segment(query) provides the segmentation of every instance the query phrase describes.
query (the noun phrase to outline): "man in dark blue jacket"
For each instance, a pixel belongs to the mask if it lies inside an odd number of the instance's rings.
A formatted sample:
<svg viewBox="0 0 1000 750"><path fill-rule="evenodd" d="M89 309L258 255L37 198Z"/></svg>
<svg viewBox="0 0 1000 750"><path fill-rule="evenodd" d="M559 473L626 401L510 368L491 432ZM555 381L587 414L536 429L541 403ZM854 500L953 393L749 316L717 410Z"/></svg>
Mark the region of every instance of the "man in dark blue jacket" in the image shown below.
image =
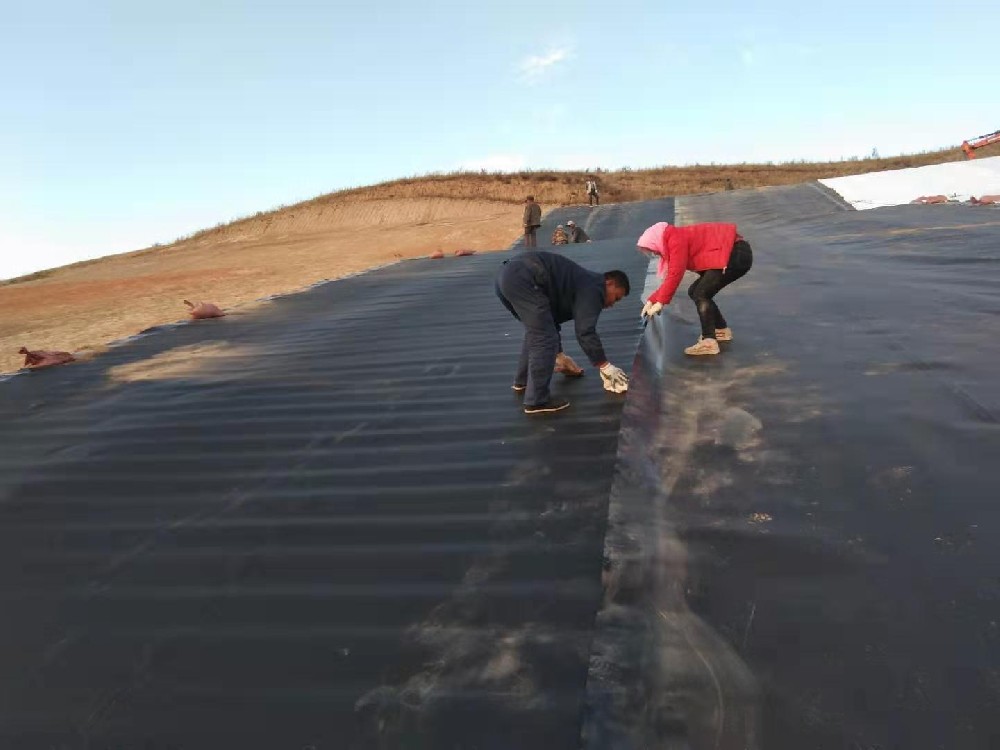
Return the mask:
<svg viewBox="0 0 1000 750"><path fill-rule="evenodd" d="M524 392L524 411L528 414L552 412L567 408L570 401L550 396L549 387L557 354L561 350L559 324L573 319L579 344L594 366L599 368L605 389L617 393L627 391L628 379L624 372L607 361L596 327L600 313L628 295L630 288L628 277L621 271L593 272L560 255L547 252L528 251L503 263L496 280L496 292L502 303L526 328L513 389Z"/></svg>

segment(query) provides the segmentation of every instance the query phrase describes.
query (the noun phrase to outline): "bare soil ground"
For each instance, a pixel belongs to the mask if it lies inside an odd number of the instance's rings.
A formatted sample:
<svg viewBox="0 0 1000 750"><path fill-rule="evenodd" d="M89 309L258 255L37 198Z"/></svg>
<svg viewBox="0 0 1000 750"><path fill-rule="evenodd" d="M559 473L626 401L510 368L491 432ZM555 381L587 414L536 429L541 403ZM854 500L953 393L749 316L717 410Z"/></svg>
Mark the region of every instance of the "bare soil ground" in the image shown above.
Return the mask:
<svg viewBox="0 0 1000 750"><path fill-rule="evenodd" d="M405 258L423 257L440 248L449 255L458 249L486 250L506 247L517 234L522 207L496 202L439 199L402 199L352 203L327 212L303 211L258 219L166 247L109 257L37 274L33 279L0 286L0 372L16 371L24 360L17 352L20 347L71 351L83 357L101 351L104 344L134 334L144 328L187 318L182 299L212 301L226 309L271 295L293 291L324 279L337 278Z"/></svg>
<svg viewBox="0 0 1000 750"><path fill-rule="evenodd" d="M545 209L584 202L585 172L535 172L506 174L460 173L407 179L330 194L209 229L175 243L45 271L0 285L0 373L20 368L19 348L66 350L84 356L99 352L106 344L149 327L186 318L183 299L212 301L226 309L405 258L423 257L438 249L450 256L457 249L491 250L507 247L519 234L523 196L533 193ZM961 160L966 157L956 149L894 158L825 163L711 165L597 173L603 203L724 190L728 178L736 189L805 182L813 179ZM1000 146L982 149L978 156L1000 155Z"/></svg>

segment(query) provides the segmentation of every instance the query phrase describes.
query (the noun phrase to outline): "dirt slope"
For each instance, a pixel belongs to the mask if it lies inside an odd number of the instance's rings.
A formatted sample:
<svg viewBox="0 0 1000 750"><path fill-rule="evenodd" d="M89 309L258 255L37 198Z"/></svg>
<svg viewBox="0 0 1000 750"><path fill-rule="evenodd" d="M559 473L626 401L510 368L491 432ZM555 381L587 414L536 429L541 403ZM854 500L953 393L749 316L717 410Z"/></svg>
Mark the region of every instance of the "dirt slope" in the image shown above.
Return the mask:
<svg viewBox="0 0 1000 750"><path fill-rule="evenodd" d="M202 234L192 239L171 245L69 266L39 275L36 279L0 286L0 373L18 369L24 360L16 351L22 346L87 353L99 352L103 344L151 327L187 317L182 299L206 299L228 308L267 296L292 291L326 278L335 278L401 259L425 256L439 248L449 254L460 248L486 250L506 247L518 234L522 207L501 202L403 198L352 202L337 206L294 208L277 215L262 216Z"/></svg>
<svg viewBox="0 0 1000 750"><path fill-rule="evenodd" d="M507 247L520 233L521 202L526 194L534 193L545 209L584 201L585 172L530 171L517 173L458 173L405 179L333 193L206 230L172 244L68 266L0 284L0 373L18 369L24 359L15 353L22 346L87 353L99 352L103 345L147 328L187 317L182 299L205 299L229 309L263 297L293 291L323 279L339 277L399 259L424 256L439 248L448 255L461 248L484 250ZM596 173L604 203L724 190L728 181L737 189L798 183L815 179L961 160L965 156L957 148L892 158L819 163L704 165ZM1000 155L1000 145L981 150L980 156Z"/></svg>

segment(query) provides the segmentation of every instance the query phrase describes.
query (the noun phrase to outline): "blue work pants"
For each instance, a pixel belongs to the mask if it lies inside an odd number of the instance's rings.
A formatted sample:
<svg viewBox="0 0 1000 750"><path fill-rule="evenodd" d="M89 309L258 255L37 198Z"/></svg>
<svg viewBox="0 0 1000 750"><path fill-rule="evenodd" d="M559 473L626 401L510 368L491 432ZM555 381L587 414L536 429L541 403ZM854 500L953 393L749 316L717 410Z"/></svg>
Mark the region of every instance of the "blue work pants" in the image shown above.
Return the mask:
<svg viewBox="0 0 1000 750"><path fill-rule="evenodd" d="M515 258L504 263L496 279L496 292L503 305L526 327L515 382L527 384L523 402L527 407L546 403L550 398L550 385L557 355L560 349L559 332L552 314L551 305L546 287L548 281L544 268L523 258Z"/></svg>

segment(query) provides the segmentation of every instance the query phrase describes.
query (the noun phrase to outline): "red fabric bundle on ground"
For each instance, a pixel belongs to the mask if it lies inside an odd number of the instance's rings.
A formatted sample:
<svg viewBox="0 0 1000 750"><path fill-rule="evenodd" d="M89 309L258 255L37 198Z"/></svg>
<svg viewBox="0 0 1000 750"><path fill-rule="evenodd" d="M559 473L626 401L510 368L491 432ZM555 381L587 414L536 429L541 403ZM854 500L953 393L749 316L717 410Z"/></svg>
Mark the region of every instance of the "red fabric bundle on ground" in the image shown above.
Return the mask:
<svg viewBox="0 0 1000 750"><path fill-rule="evenodd" d="M190 308L189 313L193 319L205 319L223 317L225 314L219 307L212 303L206 302L191 303L190 301L184 299L184 303Z"/></svg>
<svg viewBox="0 0 1000 750"><path fill-rule="evenodd" d="M456 250L454 254L457 257L474 255L476 251L467 249L462 249L460 250Z"/></svg>
<svg viewBox="0 0 1000 750"><path fill-rule="evenodd" d="M432 252L428 257L431 259L443 259L444 255L443 251L439 250Z"/></svg>
<svg viewBox="0 0 1000 750"><path fill-rule="evenodd" d="M25 355L25 359L24 366L31 369L39 369L75 361L75 357L68 352L39 350L31 351L24 347L19 350L19 353Z"/></svg>

